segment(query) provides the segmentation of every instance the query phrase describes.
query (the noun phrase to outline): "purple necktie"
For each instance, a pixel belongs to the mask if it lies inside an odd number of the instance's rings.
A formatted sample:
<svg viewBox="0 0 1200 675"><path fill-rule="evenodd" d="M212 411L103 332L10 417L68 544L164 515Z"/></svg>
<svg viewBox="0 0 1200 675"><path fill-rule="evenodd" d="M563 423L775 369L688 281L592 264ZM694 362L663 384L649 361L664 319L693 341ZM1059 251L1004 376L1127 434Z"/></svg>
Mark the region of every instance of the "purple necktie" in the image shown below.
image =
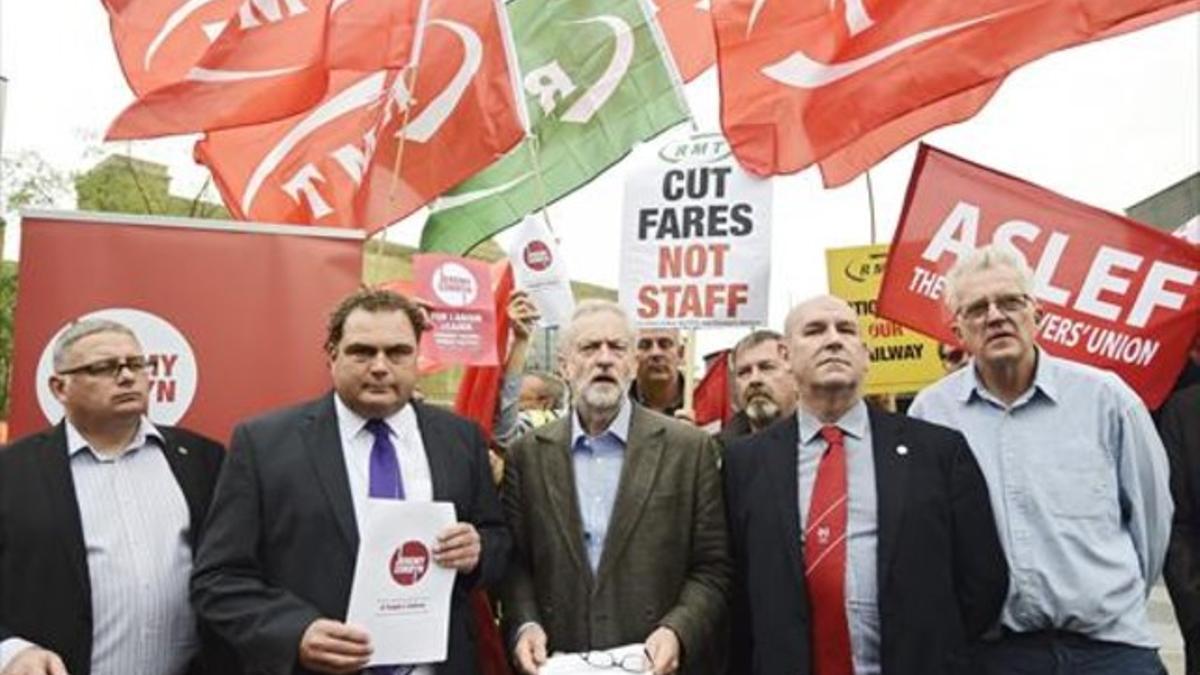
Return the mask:
<svg viewBox="0 0 1200 675"><path fill-rule="evenodd" d="M369 496L373 498L404 499L405 495L401 473L388 425L381 419L372 419L367 422L366 427L374 436L370 459L369 478Z"/></svg>
<svg viewBox="0 0 1200 675"><path fill-rule="evenodd" d="M388 425L382 419L370 419L365 426L374 436L370 460L369 477L369 494L370 498L405 499L405 494L395 448L392 442ZM370 675L406 675L414 669L410 666L375 666L363 671Z"/></svg>

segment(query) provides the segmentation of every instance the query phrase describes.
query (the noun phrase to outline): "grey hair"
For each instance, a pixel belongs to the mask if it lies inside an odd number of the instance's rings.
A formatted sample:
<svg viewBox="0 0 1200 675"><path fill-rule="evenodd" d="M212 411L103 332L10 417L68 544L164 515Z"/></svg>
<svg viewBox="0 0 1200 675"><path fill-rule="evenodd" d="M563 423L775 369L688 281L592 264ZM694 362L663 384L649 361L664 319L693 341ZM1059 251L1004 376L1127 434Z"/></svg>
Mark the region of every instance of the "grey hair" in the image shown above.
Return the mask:
<svg viewBox="0 0 1200 675"><path fill-rule="evenodd" d="M730 357L729 365L732 370L736 370L737 364L737 357L739 353L770 341L775 341L781 344L785 343L784 336L779 332L769 329L756 329L739 340L733 347L730 353Z"/></svg>
<svg viewBox="0 0 1200 675"><path fill-rule="evenodd" d="M127 335L140 345L139 341L135 333L127 326L121 323L106 319L91 318L74 321L54 342L52 354L54 371L58 372L66 367L67 352L78 341L89 336L102 333L116 333Z"/></svg>
<svg viewBox="0 0 1200 675"><path fill-rule="evenodd" d="M613 301L602 299L586 299L577 304L570 321L564 328L559 337L558 346L560 357L568 354L573 346L577 330L577 324L583 319L594 314L609 313L619 318L623 324L624 330L631 343L635 341L636 332L628 315L622 307Z"/></svg>
<svg viewBox="0 0 1200 675"><path fill-rule="evenodd" d="M561 410L565 405L566 384L560 379L551 373L538 370L533 370L525 373L525 377L532 377L538 380L544 386L547 393L551 399L552 407L556 410Z"/></svg>
<svg viewBox="0 0 1200 675"><path fill-rule="evenodd" d="M966 277L986 270L1006 268L1014 272L1023 293L1032 296L1034 291L1034 285L1032 273L1024 259L1011 245L1001 244L991 244L976 249L958 261L947 274L944 301L947 307L952 311L957 311L958 293L963 281Z"/></svg>

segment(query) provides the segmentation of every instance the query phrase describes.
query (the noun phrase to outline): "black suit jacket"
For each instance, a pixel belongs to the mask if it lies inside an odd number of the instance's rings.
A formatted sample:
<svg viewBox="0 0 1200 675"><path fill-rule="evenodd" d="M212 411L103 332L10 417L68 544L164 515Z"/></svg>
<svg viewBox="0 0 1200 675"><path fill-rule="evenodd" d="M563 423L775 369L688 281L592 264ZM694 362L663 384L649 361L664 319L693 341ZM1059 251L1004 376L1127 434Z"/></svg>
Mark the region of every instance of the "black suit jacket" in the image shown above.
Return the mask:
<svg viewBox="0 0 1200 675"><path fill-rule="evenodd" d="M1188 673L1200 673L1200 385L1195 385L1174 394L1161 412L1160 431L1170 461L1171 490L1175 506L1170 543L1164 571L1164 576L1185 642Z"/></svg>
<svg viewBox="0 0 1200 675"><path fill-rule="evenodd" d="M58 653L71 675L87 675L90 671L93 631L90 583L80 513L69 463L65 425L61 424L20 440L0 452L0 640L18 636ZM215 442L182 429L158 426L166 445L162 452L183 493L190 515L190 544L195 552L225 449ZM202 654L189 672L221 675L237 671L237 666L229 660L231 653L202 628Z"/></svg>
<svg viewBox="0 0 1200 675"><path fill-rule="evenodd" d="M967 673L968 644L997 621L1007 590L1008 574L989 502L986 483L962 434L919 420L870 409L870 421L874 450L879 521L877 555L882 675L935 675ZM735 570L733 672L747 675L812 674L808 600L804 580L798 504L798 420L793 414L754 436L733 442L725 456L725 486Z"/></svg>
<svg viewBox="0 0 1200 675"><path fill-rule="evenodd" d="M229 457L222 472L192 581L192 600L199 614L236 647L250 673L307 673L297 662L299 642L307 626L319 617L345 621L359 541L332 393L314 401L241 423L234 431ZM497 582L503 573L512 543L491 477L484 438L478 426L451 413L413 402L428 458L435 500L454 502L458 520L474 524L482 539L481 560L472 575L459 575L452 597L448 660L437 668L440 675L476 673L476 630L467 595L475 584Z"/></svg>

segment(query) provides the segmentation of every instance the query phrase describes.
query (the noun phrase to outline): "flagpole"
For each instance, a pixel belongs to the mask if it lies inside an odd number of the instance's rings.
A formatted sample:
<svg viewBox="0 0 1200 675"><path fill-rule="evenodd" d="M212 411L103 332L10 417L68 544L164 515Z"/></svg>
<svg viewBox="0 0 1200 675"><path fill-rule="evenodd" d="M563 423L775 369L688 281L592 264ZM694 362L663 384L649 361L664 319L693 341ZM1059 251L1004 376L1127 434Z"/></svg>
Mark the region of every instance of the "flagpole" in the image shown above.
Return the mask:
<svg viewBox="0 0 1200 675"><path fill-rule="evenodd" d="M541 169L538 150L539 144L539 140L537 136L531 134L528 138L532 165L537 179L542 216L545 224L553 236L555 233L548 212L548 190L545 183Z"/></svg>
<svg viewBox="0 0 1200 675"><path fill-rule="evenodd" d="M876 226L875 205L872 181L870 171L866 169L865 173L869 207L870 225L870 242L873 246L877 241Z"/></svg>
<svg viewBox="0 0 1200 675"><path fill-rule="evenodd" d="M406 133L412 109L416 102L415 95L415 89L427 22L428 6L428 0L422 0L418 12L418 29L414 39L412 59L401 75L402 81L406 89L406 96L400 129L397 133L398 141L392 176L388 193L389 204L395 201L406 140Z"/></svg>
<svg viewBox="0 0 1200 675"><path fill-rule="evenodd" d="M694 327L688 329L684 355L685 365L684 373L685 377L683 404L683 409L691 411L694 416L694 370L695 354L696 330Z"/></svg>

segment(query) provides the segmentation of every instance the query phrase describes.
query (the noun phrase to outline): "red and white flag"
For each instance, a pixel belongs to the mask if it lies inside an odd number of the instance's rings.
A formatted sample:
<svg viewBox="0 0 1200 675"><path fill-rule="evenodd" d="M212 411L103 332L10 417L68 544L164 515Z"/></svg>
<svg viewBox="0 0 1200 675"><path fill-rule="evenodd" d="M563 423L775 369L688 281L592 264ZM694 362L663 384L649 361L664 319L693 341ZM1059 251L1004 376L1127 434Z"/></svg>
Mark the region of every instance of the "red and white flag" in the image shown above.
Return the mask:
<svg viewBox="0 0 1200 675"><path fill-rule="evenodd" d="M166 85L180 81L218 37L242 0L103 0L109 18L114 44L123 73L132 90L140 96Z"/></svg>
<svg viewBox="0 0 1200 675"><path fill-rule="evenodd" d="M410 97L403 78L396 71L334 71L328 96L311 110L278 122L209 133L196 147L196 159L209 167L231 213L242 219L362 228L377 230L408 215L444 191L495 161L522 138L527 127L516 89L516 66L500 0L437 0L431 4L415 73L415 96ZM402 152L399 176L395 172L398 152ZM403 108L414 98L416 102L406 116Z"/></svg>
<svg viewBox="0 0 1200 675"><path fill-rule="evenodd" d="M1011 0L934 0L917 4L891 0L797 0L715 0L713 9L721 84L723 128L740 162L755 174L768 175L796 172L832 156L827 184L847 181L866 156L879 158L932 127L967 118L980 108L1009 71L1053 51L1099 38L1131 21L1139 26L1196 8L1196 0L1055 0L1026 4ZM834 155L862 139L865 145L840 158ZM932 104L937 110L921 111Z"/></svg>
<svg viewBox="0 0 1200 675"><path fill-rule="evenodd" d="M1167 397L1200 327L1200 251L1146 225L1072 200L1022 180L923 145L918 153L901 217L889 250L877 306L877 316L900 323L944 342L953 343L952 316L943 301L948 270L978 247L991 244L1009 246L1023 256L1032 271L1033 292L1041 307L1037 327L1038 344L1049 353L1117 373L1154 409Z"/></svg>
<svg viewBox="0 0 1200 675"><path fill-rule="evenodd" d="M148 91L139 91L139 98L118 116L108 130L107 139L141 138L223 129L279 120L313 107L327 95L331 68L398 69L409 64L422 2L415 0L245 0L227 20L204 25L207 31L219 31L211 43L191 64L175 64L173 78Z"/></svg>
<svg viewBox="0 0 1200 675"><path fill-rule="evenodd" d="M655 17L661 27L669 49L684 82L691 81L714 64L716 53L710 12L695 0L651 0L655 10Z"/></svg>

